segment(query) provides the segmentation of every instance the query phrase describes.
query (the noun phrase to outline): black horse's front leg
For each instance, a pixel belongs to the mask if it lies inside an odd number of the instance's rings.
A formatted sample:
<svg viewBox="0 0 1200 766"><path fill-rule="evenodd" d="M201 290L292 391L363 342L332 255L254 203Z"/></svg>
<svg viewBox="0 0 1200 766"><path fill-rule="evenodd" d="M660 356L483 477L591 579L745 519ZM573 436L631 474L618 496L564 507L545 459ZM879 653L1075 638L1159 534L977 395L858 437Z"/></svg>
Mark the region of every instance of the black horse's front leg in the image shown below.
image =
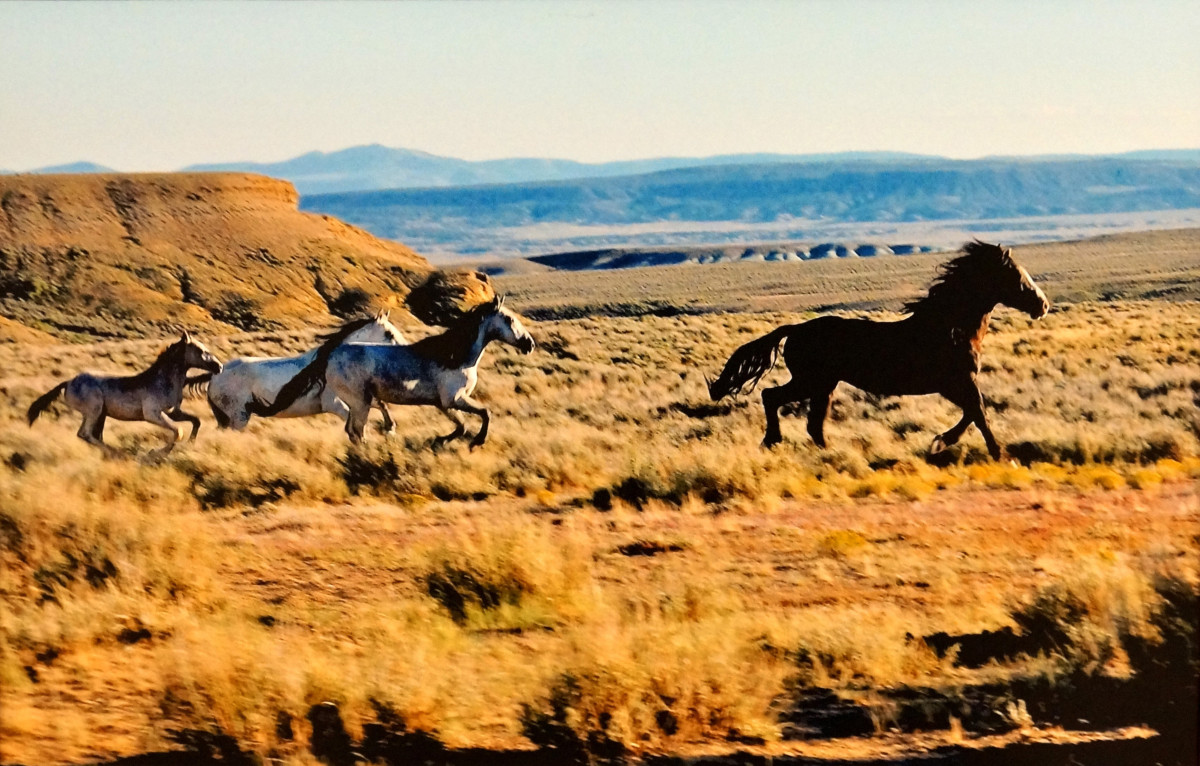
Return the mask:
<svg viewBox="0 0 1200 766"><path fill-rule="evenodd" d="M189 437L189 441L195 441L201 424L200 418L185 412L181 408L177 407L165 414L175 422L186 422L191 424L191 432Z"/></svg>
<svg viewBox="0 0 1200 766"><path fill-rule="evenodd" d="M810 397L807 424L807 430L816 445L822 448L827 447L824 435L824 424L829 412L833 393L837 384L826 386L819 390Z"/></svg>
<svg viewBox="0 0 1200 766"><path fill-rule="evenodd" d="M939 454L951 446L957 443L962 436L973 421L973 416L968 414L964 410L964 413L958 422L945 432L937 436L931 444L929 451L931 455Z"/></svg>
<svg viewBox="0 0 1200 766"><path fill-rule="evenodd" d="M782 441L780 422L778 411L784 405L794 400L791 394L790 385L781 386L764 389L761 395L766 418L766 431L762 443L762 447L770 447Z"/></svg>
<svg viewBox="0 0 1200 766"><path fill-rule="evenodd" d="M956 443L972 422L976 424L982 434L991 459L999 461L1002 457L1002 451L986 419L982 395L973 375L949 390L941 392L943 396L962 409L963 415L959 422L949 430L935 438L930 450L931 454L935 454Z"/></svg>

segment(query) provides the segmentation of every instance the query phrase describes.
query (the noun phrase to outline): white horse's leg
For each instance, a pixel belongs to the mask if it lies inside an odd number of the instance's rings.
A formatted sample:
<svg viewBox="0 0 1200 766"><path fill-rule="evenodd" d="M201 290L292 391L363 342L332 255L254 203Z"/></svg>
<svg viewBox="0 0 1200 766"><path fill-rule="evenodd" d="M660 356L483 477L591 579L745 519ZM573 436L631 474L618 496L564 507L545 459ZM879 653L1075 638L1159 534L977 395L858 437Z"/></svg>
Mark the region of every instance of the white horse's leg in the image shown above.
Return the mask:
<svg viewBox="0 0 1200 766"><path fill-rule="evenodd" d="M215 393L210 386L209 397L209 403L215 417L218 421L218 425L223 428L228 428L238 431L244 430L248 425L250 417L245 407L249 402L249 398L232 396L226 393Z"/></svg>
<svg viewBox="0 0 1200 766"><path fill-rule="evenodd" d="M229 427L235 431L244 431L248 426L250 419L250 415L245 408L247 403L243 402L225 411L229 414Z"/></svg>

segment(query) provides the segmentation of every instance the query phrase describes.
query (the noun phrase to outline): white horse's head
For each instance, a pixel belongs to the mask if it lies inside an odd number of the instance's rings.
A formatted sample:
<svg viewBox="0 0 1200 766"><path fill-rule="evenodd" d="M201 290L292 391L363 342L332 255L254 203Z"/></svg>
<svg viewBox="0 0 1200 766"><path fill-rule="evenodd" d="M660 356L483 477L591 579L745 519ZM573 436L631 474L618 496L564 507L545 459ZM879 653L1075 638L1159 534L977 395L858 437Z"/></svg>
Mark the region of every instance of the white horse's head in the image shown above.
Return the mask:
<svg viewBox="0 0 1200 766"><path fill-rule="evenodd" d="M389 320L390 310L379 310L370 321L348 335L345 339L345 343L394 344L401 345L407 342L402 334Z"/></svg>
<svg viewBox="0 0 1200 766"><path fill-rule="evenodd" d="M489 341L496 340L515 347L524 354L530 354L534 349L536 344L533 338L525 328L516 313L504 307L504 296L496 296L490 304L491 311L485 319L483 325L484 338Z"/></svg>

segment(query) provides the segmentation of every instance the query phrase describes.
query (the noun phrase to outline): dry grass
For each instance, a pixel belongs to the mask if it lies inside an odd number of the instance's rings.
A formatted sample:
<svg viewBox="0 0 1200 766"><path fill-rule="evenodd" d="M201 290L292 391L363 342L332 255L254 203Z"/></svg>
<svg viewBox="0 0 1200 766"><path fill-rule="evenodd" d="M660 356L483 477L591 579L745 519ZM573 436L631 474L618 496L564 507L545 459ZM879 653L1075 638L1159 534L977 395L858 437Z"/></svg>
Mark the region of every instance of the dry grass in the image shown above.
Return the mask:
<svg viewBox="0 0 1200 766"><path fill-rule="evenodd" d="M75 438L73 417L49 417L27 430L21 416L32 397L81 368L131 369L153 356L155 343L0 347L0 705L0 759L27 762L76 762L167 747L198 732L231 737L241 748L292 763L311 762L312 706L334 701L351 739L366 742L381 724L430 734L448 746L581 748L595 752L710 752L758 743L777 752L814 752L781 722L805 690L825 687L869 710L878 728L911 728L895 689L953 690L984 684L1027 685L1083 673L1112 680L1135 675L1137 641L1152 640L1162 601L1153 584L1166 575L1195 586L1200 458L1195 402L1200 385L1200 314L1193 303L1066 304L1038 324L1001 312L985 344L984 390L995 429L1019 464L989 462L974 431L942 464L929 462L927 444L957 418L948 405L933 399L879 400L845 389L835 398L827 451L814 448L796 420L785 420L785 445L761 451L762 414L754 398L716 406L706 401L701 373L715 370L735 346L799 314L610 318L532 324L543 350L527 358L498 349L485 364L481 394L494 414L492 437L484 450L429 448L446 424L432 412L395 408L399 434L351 451L335 419L254 423L247 434L218 432L206 416L200 438L159 467L103 458ZM1050 615L1065 637L1060 648L967 668L912 637L1018 628L1033 614ZM1010 698L1002 713L939 726L941 742L1047 722L1045 710ZM225 355L298 349L310 340L301 334L222 337L210 345ZM149 427L111 423L109 440L132 456L157 445Z"/></svg>

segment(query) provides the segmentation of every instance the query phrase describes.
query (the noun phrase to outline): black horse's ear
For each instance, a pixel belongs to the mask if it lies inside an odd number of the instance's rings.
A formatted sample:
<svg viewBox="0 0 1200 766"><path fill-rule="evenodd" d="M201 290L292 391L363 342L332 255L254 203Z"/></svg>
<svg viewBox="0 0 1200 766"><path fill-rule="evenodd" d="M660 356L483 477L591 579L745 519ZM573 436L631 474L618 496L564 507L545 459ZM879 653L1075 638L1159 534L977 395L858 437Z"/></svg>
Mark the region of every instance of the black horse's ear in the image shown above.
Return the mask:
<svg viewBox="0 0 1200 766"><path fill-rule="evenodd" d="M503 297L499 294L495 294L491 303L491 307L494 309L499 309L503 302Z"/></svg>
<svg viewBox="0 0 1200 766"><path fill-rule="evenodd" d="M505 302L506 296L502 294L498 295L498 300L497 307L502 307Z"/></svg>
<svg viewBox="0 0 1200 766"><path fill-rule="evenodd" d="M191 337L189 332L185 327L182 331L180 340L185 343L191 342Z"/></svg>

